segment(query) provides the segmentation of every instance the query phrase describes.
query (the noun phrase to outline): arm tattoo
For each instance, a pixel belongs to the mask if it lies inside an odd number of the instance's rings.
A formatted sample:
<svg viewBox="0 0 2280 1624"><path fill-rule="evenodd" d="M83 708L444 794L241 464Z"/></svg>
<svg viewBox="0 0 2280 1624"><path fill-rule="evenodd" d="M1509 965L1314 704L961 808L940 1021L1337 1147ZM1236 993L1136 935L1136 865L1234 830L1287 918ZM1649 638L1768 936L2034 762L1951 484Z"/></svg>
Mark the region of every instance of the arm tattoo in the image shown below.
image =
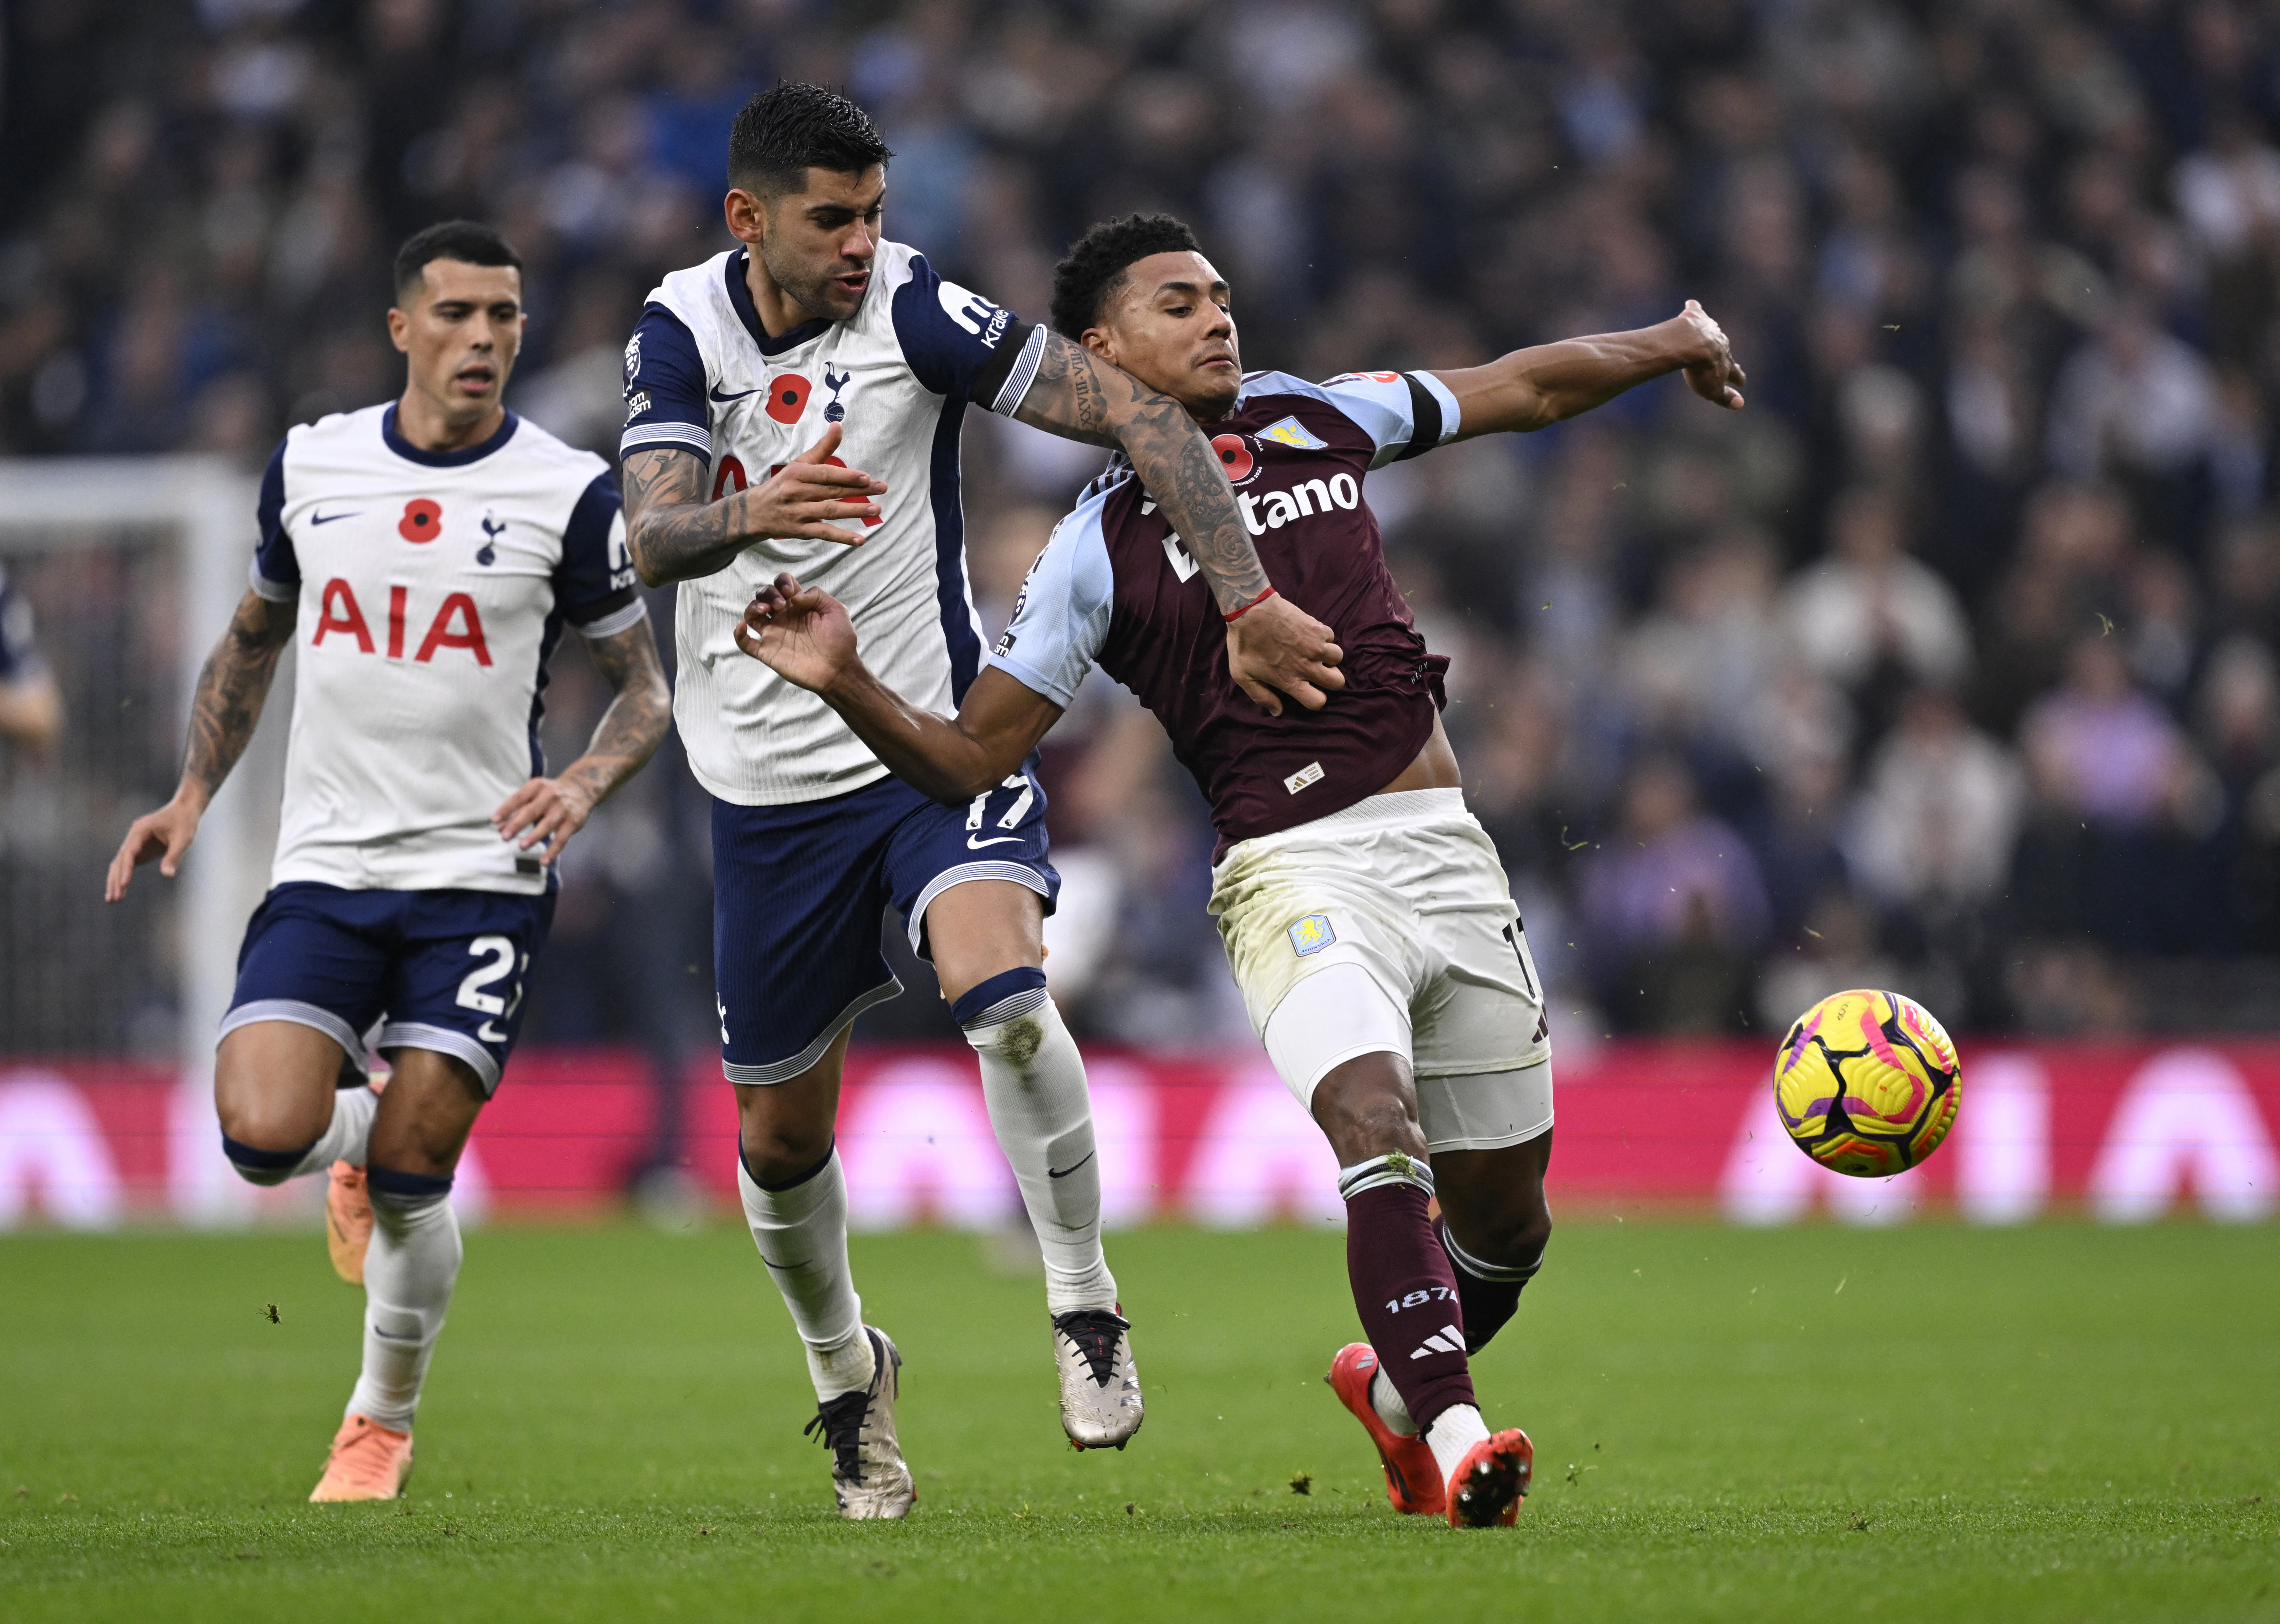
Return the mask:
<svg viewBox="0 0 2280 1624"><path fill-rule="evenodd" d="M645 619L610 636L588 640L587 647L596 666L615 692L614 699L597 723L585 752L561 774L590 790L597 805L643 766L662 742L669 724L671 703L650 621Z"/></svg>
<svg viewBox="0 0 2280 1624"><path fill-rule="evenodd" d="M710 575L722 568L757 537L743 534L741 522L744 517L743 492L719 502L705 500L706 459L685 448L649 447L635 450L625 458L622 467L628 546L643 581L651 585Z"/></svg>
<svg viewBox="0 0 2280 1624"><path fill-rule="evenodd" d="M1182 406L1058 335L1049 335L1036 378L1014 414L1025 422L1068 437L1122 449L1203 572L1222 612L1252 601L1270 585L1241 516L1223 466L1200 427Z"/></svg>
<svg viewBox="0 0 2280 1624"><path fill-rule="evenodd" d="M242 598L229 627L202 667L192 701L190 727L183 777L210 801L243 752L258 723L280 656L296 625L297 604L273 603L249 590Z"/></svg>

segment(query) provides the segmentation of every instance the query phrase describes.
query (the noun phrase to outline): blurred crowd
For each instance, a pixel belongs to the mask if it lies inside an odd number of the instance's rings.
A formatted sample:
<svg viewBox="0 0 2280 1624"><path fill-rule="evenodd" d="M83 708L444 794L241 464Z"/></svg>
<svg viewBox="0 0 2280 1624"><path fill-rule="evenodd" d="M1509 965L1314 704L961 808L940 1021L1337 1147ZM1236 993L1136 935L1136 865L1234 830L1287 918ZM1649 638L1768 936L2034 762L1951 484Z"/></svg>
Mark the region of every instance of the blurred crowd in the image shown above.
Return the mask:
<svg viewBox="0 0 2280 1624"><path fill-rule="evenodd" d="M2280 513L2271 504L2280 357L2280 6L2252 0L1132 0L829 4L805 0L28 0L10 8L0 218L0 448L12 454L212 450L257 466L286 425L387 396L401 381L382 324L389 251L418 226L454 214L497 222L528 259L532 335L510 404L578 443L614 449L619 350L649 286L719 248L724 135L743 98L781 75L846 86L895 146L887 230L992 297L1038 316L1060 245L1103 214L1159 206L1190 219L1234 284L1247 363L1302 372L1472 365L1533 342L1654 322L1700 297L1751 373L1746 412L1721 413L1668 380L1553 431L1457 447L1373 475L1367 492L1428 640L1455 658L1448 724L1554 990L1554 1033L1776 1030L1819 992L1874 981L1917 994L1960 1028L2079 1031L2280 1022ZM1098 679L1050 749L1056 852L1070 880L1051 968L1086 1030L1139 1043L1213 1043L1244 1028L1203 904L1211 833L1145 714ZM684 771L662 761L575 850L538 1026L551 1036L705 1035L704 821ZM976 594L994 633L1054 518L1097 464L1089 453L975 414L967 450ZM567 669L551 696L558 759L599 707L599 685ZM866 1030L936 1030L920 997Z"/></svg>

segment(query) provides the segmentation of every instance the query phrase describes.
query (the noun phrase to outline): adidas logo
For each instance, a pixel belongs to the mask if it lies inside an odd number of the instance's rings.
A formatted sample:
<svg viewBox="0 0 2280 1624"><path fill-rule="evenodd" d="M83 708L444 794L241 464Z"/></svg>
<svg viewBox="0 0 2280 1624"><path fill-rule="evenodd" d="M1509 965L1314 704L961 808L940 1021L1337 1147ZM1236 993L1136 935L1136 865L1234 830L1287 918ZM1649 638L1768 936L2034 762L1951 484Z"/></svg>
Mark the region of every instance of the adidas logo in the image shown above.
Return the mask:
<svg viewBox="0 0 2280 1624"><path fill-rule="evenodd" d="M1433 1353L1463 1353L1465 1346L1465 1339L1462 1333L1454 1325L1444 1325L1440 1331L1426 1337L1424 1344L1411 1354L1412 1360L1421 1359Z"/></svg>

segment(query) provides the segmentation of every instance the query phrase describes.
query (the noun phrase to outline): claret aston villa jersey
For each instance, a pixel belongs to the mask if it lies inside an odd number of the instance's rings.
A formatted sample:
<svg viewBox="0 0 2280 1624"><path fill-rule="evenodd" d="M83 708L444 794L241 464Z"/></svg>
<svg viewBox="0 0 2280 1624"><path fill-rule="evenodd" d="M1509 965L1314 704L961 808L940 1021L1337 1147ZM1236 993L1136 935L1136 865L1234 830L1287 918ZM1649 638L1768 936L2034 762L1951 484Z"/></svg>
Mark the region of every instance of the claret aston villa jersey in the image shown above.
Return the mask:
<svg viewBox="0 0 2280 1624"><path fill-rule="evenodd" d="M296 683L273 884L309 880L355 889L466 889L541 893L551 880L535 857L502 840L489 820L494 809L543 766L536 735L547 662L566 622L590 638L614 635L642 620L614 479L601 458L570 447L512 413L488 443L446 454L420 450L397 434L392 403L292 428L272 459L261 487L252 589L272 602L297 602Z"/></svg>
<svg viewBox="0 0 2280 1624"><path fill-rule="evenodd" d="M991 662L1036 692L1066 708L1093 662L1132 690L1165 726L1178 758L1201 786L1225 847L1338 812L1383 789L1412 762L1430 737L1448 660L1429 653L1384 561L1379 528L1361 494L1367 471L1446 443L1460 427L1455 396L1429 373L1352 373L1320 385L1274 372L1246 375L1232 417L1207 425L1268 578L1295 604L1333 627L1348 684L1316 712L1291 703L1270 718L1233 684L1226 657L1224 623L1196 562L1121 458L1088 490L1037 558Z"/></svg>
<svg viewBox="0 0 2280 1624"><path fill-rule="evenodd" d="M766 479L836 424L843 431L836 458L885 482L879 520L839 523L866 532L862 545L781 538L753 544L717 573L680 584L675 619L679 655L674 716L695 776L718 799L743 805L793 804L843 794L883 778L888 771L826 704L740 652L732 633L757 589L787 569L845 604L873 667L900 693L933 710L952 710L978 670L983 647L965 568L959 460L960 426L969 401L1010 415L1033 380L1045 334L935 272L920 254L882 241L862 304L846 321L813 321L771 338L759 325L746 281L747 253L737 250L670 275L652 292L625 353L626 454L653 446L682 447L707 459L713 500Z"/></svg>

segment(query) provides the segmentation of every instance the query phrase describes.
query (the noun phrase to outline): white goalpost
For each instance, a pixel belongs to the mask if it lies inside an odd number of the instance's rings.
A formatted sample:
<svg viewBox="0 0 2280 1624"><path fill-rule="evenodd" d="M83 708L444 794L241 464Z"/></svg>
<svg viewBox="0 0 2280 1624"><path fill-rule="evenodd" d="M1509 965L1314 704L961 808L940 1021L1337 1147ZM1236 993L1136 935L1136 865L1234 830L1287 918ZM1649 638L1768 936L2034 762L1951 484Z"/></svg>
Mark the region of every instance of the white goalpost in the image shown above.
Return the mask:
<svg viewBox="0 0 2280 1624"><path fill-rule="evenodd" d="M199 668L243 593L253 545L258 482L221 458L176 456L0 460L0 560L15 573L62 564L65 581L74 557L96 568L104 552L156 550L171 558L173 606L170 728L177 766ZM290 658L282 663L262 727L204 817L192 853L173 882L145 868L138 886L172 886L178 1086L170 1118L170 1197L176 1215L191 1221L229 1222L250 1211L250 1195L220 1154L211 1097L214 1033L232 994L238 935L265 889L273 845L291 689ZM76 873L82 861L61 877L72 910L100 906L101 873ZM73 729L95 720L66 685L66 759ZM150 625L148 604L130 604L122 626ZM68 920L39 921L67 951ZM114 845L127 827L122 816L103 836ZM82 647L68 652L82 661L96 653ZM138 782L134 795L166 788Z"/></svg>

